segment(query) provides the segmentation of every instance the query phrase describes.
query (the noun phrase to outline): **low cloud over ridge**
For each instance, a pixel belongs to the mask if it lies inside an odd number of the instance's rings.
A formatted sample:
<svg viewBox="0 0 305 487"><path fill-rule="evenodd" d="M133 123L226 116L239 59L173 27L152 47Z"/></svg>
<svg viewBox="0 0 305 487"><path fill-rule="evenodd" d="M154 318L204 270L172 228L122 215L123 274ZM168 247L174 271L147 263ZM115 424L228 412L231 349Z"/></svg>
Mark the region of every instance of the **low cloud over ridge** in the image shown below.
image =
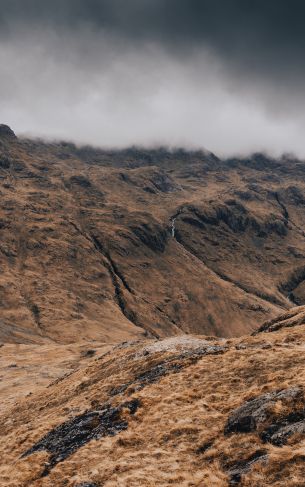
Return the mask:
<svg viewBox="0 0 305 487"><path fill-rule="evenodd" d="M17 132L50 137L67 138L82 143L117 146L133 144L166 144L208 148L219 154L265 150L276 153L294 150L301 158L305 156L304 128L305 32L303 28L305 5L301 0L286 1L198 0L47 0L0 0L0 60L1 64L0 95L1 122L10 123Z"/></svg>

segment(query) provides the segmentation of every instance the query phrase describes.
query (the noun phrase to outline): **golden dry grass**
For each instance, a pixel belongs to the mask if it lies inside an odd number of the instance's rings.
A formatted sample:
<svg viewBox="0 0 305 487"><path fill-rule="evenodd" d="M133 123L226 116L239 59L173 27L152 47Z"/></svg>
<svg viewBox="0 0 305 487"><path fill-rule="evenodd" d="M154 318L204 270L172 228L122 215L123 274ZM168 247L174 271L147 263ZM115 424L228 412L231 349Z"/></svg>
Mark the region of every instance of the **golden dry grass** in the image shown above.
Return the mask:
<svg viewBox="0 0 305 487"><path fill-rule="evenodd" d="M229 471L237 464L248 459L259 450L266 450L267 460L255 463L242 477L241 486L301 487L304 483L305 438L300 435L293 436L287 445L279 447L261 441L256 433L224 435L224 426L231 411L246 401L262 394L298 385L305 387L305 345L304 338L305 326L301 325L272 333L227 340L225 344L227 348L222 354L203 356L197 360L181 358L183 339L181 347L174 341L171 349L169 340L162 352L146 341L115 348L95 359L90 359L90 366L75 371L66 378L23 399L19 399L14 406L1 413L0 426L2 438L0 450L2 461L0 472L1 485L8 487L48 487L75 486L83 481L92 482L105 487L163 487L172 485L186 487L229 486ZM21 455L52 428L84 411L93 409L110 400L115 405L134 398L138 398L141 404L135 416L125 413L129 424L128 429L115 436L92 440L54 468L47 477L40 478L48 458L48 452L39 452L22 459ZM146 385L143 389L137 390L135 376L152 369L158 363L170 364L173 358L182 368ZM113 397L111 390L129 382L129 388ZM284 412L279 404L275 404L272 414L280 415ZM210 345L224 345L224 340L208 339Z"/></svg>

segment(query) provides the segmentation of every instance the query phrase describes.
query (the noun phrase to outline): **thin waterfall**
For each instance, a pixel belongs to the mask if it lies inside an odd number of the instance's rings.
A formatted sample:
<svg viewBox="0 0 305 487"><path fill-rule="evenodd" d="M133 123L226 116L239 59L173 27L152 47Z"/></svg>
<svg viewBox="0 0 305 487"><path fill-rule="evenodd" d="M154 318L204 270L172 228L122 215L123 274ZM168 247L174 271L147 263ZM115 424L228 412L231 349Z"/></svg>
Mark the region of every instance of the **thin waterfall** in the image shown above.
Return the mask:
<svg viewBox="0 0 305 487"><path fill-rule="evenodd" d="M175 238L175 224L176 218L173 218L171 222L171 229L172 237Z"/></svg>

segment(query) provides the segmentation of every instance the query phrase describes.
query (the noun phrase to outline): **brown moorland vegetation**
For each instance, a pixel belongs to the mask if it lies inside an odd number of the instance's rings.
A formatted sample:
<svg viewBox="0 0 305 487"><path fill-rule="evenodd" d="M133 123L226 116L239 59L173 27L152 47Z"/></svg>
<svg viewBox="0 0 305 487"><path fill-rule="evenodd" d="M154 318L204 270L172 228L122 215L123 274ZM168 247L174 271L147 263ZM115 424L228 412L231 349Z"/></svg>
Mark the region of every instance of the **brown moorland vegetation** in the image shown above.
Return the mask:
<svg viewBox="0 0 305 487"><path fill-rule="evenodd" d="M223 487L232 485L251 486L295 487L304 485L305 420L304 325L296 322L292 327L279 326L275 332L268 331L233 339L220 339L190 335L157 340L136 341L115 346L107 351L97 349L95 355L87 358L86 366L74 370L40 390L32 389L33 393L6 408L0 416L1 444L0 484L8 487L95 486L101 487L204 486ZM292 312L296 316L305 310L296 308Z"/></svg>
<svg viewBox="0 0 305 487"><path fill-rule="evenodd" d="M103 150L63 143L19 139L5 126L0 127L0 268L0 340L7 343L70 343L82 339L109 343L146 337L163 337L188 333L234 337L253 331L257 325L296 305L304 305L305 252L304 215L305 199L305 163L289 156L276 160L261 154L242 159L221 160L211 153L200 151L131 148L124 150Z"/></svg>
<svg viewBox="0 0 305 487"><path fill-rule="evenodd" d="M251 486L300 487L304 485L305 423L304 329L305 325L305 238L304 228L305 186L305 163L287 155L277 160L262 154L225 160L203 151L133 148L118 150L78 147L69 143L20 139L6 126L0 126L0 396L0 485L7 487L160 487Z"/></svg>

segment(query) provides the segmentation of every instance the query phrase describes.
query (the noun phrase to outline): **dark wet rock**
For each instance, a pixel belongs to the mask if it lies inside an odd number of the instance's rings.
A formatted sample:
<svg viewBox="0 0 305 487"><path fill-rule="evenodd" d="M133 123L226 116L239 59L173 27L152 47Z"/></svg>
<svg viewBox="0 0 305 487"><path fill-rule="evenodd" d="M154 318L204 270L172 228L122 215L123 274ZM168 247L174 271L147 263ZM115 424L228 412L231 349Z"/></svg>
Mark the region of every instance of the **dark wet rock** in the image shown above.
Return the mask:
<svg viewBox="0 0 305 487"><path fill-rule="evenodd" d="M271 217L266 223L266 227L267 233L275 233L280 236L286 236L288 232L287 227L287 223L286 222L275 217Z"/></svg>
<svg viewBox="0 0 305 487"><path fill-rule="evenodd" d="M292 292L289 292L288 296L287 296L290 301L298 306L300 306L304 304L302 299L301 299Z"/></svg>
<svg viewBox="0 0 305 487"><path fill-rule="evenodd" d="M159 171L161 172L158 172L154 173L150 180L153 185L154 185L156 189L164 193L166 193L174 191L178 189L179 189L170 176L169 176L164 172Z"/></svg>
<svg viewBox="0 0 305 487"><path fill-rule="evenodd" d="M3 154L0 154L0 168L3 169L9 169L11 165L11 159L7 156Z"/></svg>
<svg viewBox="0 0 305 487"><path fill-rule="evenodd" d="M185 223L194 226L201 229L205 229L206 227L206 226L203 222L196 218L189 216L184 216L180 219Z"/></svg>
<svg viewBox="0 0 305 487"><path fill-rule="evenodd" d="M192 350L188 350L182 353L179 357L180 359L187 358L191 359L191 361L195 362L201 357L207 355L215 355L222 354L229 350L227 346L217 345L203 345Z"/></svg>
<svg viewBox="0 0 305 487"><path fill-rule="evenodd" d="M153 194L163 193L167 193L175 191L182 189L174 180L171 176L161 169L157 168L146 168L146 171L130 170L118 173L119 178L124 182L142 189L146 192Z"/></svg>
<svg viewBox="0 0 305 487"><path fill-rule="evenodd" d="M281 446L287 443L288 439L295 434L305 435L305 402L302 387L293 387L277 392L267 393L247 402L238 408L229 416L224 432L227 435L231 433L242 433L257 432L264 442L269 442L277 446ZM285 416L281 413L277 413L275 406L281 404L279 411L285 411Z"/></svg>
<svg viewBox="0 0 305 487"><path fill-rule="evenodd" d="M183 368L183 364L162 362L152 367L146 371L139 374L133 380L114 388L110 391L110 395L113 396L120 394L124 392L131 386L135 386L135 389L138 390L142 389L146 386L153 383L158 381L160 378L165 376L171 373L177 373Z"/></svg>
<svg viewBox="0 0 305 487"><path fill-rule="evenodd" d="M296 247L289 245L287 248L288 252L296 259L303 259L305 257L302 251Z"/></svg>
<svg viewBox="0 0 305 487"><path fill-rule="evenodd" d="M50 459L42 476L46 476L55 465L63 461L84 445L94 439L99 439L106 436L113 436L124 430L129 426L126 420L121 414L123 409L129 409L130 414L134 414L138 408L140 404L139 400L134 400L113 408L110 404L106 404L97 411L88 411L60 425L49 432L39 441L21 456L26 457L36 452L44 450L50 452Z"/></svg>
<svg viewBox="0 0 305 487"><path fill-rule="evenodd" d="M90 482L83 482L85 483L78 484L74 487L99 487L98 484Z"/></svg>
<svg viewBox="0 0 305 487"><path fill-rule="evenodd" d="M131 386L135 386L136 391L142 389L148 385L156 382L163 377L170 374L179 372L186 367L195 363L204 355L214 355L221 354L227 351L229 348L222 346L206 345L195 349L186 351L178 355L174 355L171 359L166 360L152 366L147 370L136 375L133 380L114 388L110 391L110 395L113 396L123 393Z"/></svg>
<svg viewBox="0 0 305 487"><path fill-rule="evenodd" d="M256 463L260 461L266 462L268 457L265 450L262 449L257 451L249 457L236 463L227 470L227 474L229 475L229 486L238 485L241 481L243 475L250 471L251 467Z"/></svg>
<svg viewBox="0 0 305 487"><path fill-rule="evenodd" d="M8 126L4 124L0 124L0 138L4 137L5 138L10 138L15 139L17 138L15 134L12 129Z"/></svg>
<svg viewBox="0 0 305 487"><path fill-rule="evenodd" d="M133 182L132 181L129 175L127 174L129 173L124 172L120 172L118 175L121 180L127 183Z"/></svg>
<svg viewBox="0 0 305 487"><path fill-rule="evenodd" d="M131 227L132 232L136 235L141 242L152 250L159 252L164 252L166 244L168 239L168 235L167 231L154 222L148 223L141 223L137 225Z"/></svg>
<svg viewBox="0 0 305 487"><path fill-rule="evenodd" d="M128 388L129 386L133 384L133 382L131 381L116 387L112 388L109 392L109 395L112 396L116 396L116 395L124 393Z"/></svg>
<svg viewBox="0 0 305 487"><path fill-rule="evenodd" d="M295 435L301 435L303 438L305 435L305 408L303 411L297 412L292 413L287 416L281 421L272 425L264 430L261 435L261 439L265 442L269 442L276 446L280 446L284 445L288 442L289 438Z"/></svg>
<svg viewBox="0 0 305 487"><path fill-rule="evenodd" d="M130 401L129 402L124 404L123 406L128 408L130 412L131 415L134 415L137 411L141 404L140 400L138 399L134 399Z"/></svg>
<svg viewBox="0 0 305 487"><path fill-rule="evenodd" d="M77 185L83 188L89 188L91 187L91 183L87 178L82 175L75 175L70 178L70 183L73 184Z"/></svg>
<svg viewBox="0 0 305 487"><path fill-rule="evenodd" d="M304 281L305 281L305 266L302 266L302 267L295 269L291 274L288 280L280 285L280 291L284 293L289 293L293 291Z"/></svg>
<svg viewBox="0 0 305 487"><path fill-rule="evenodd" d="M291 406L296 402L303 398L303 390L299 387L295 387L278 392L267 393L247 402L232 412L228 419L225 429L225 434L235 433L247 433L261 429L267 422L271 420L270 412L273 406L279 401L284 405L289 405Z"/></svg>
<svg viewBox="0 0 305 487"><path fill-rule="evenodd" d="M198 454L202 454L206 452L208 450L213 446L214 442L211 440L206 442L197 448L196 453Z"/></svg>
<svg viewBox="0 0 305 487"><path fill-rule="evenodd" d="M257 171L265 171L269 169L273 170L281 166L280 162L262 153L256 153L247 158L242 159L238 158L227 159L226 164L230 167L248 167L253 169Z"/></svg>
<svg viewBox="0 0 305 487"><path fill-rule="evenodd" d="M235 349L238 350L242 350L261 349L271 349L272 347L273 346L269 343L265 342L261 343L255 343L251 344L245 343L240 343L236 345L235 344Z"/></svg>
<svg viewBox="0 0 305 487"><path fill-rule="evenodd" d="M200 165L214 168L216 164L220 162L218 158L212 153L205 151L187 151L183 149L170 150L164 147L160 147L155 149L146 149L134 146L124 149L99 149L89 146L84 146L78 147L73 144L61 143L57 149L59 154L62 153L65 155L74 155L84 161L83 162L110 166L110 164L114 167L133 168L155 166L159 167L164 166L168 166L177 167L177 164L183 163L183 167L187 167L187 163L197 160Z"/></svg>
<svg viewBox="0 0 305 487"><path fill-rule="evenodd" d="M81 356L84 358L89 358L93 357L96 353L96 350L92 349L88 349L90 350L86 350L81 353Z"/></svg>
<svg viewBox="0 0 305 487"><path fill-rule="evenodd" d="M281 191L281 196L283 194L290 202L297 206L305 206L305 196L302 192L301 189L295 186L288 186L282 193Z"/></svg>
<svg viewBox="0 0 305 487"><path fill-rule="evenodd" d="M145 186L144 188L143 186L143 190L148 193L153 194L157 194L157 190L149 186Z"/></svg>
<svg viewBox="0 0 305 487"><path fill-rule="evenodd" d="M214 202L208 207L204 208L200 208L193 206L184 207L180 213L179 219L194 226L204 229L207 225L219 226L226 225L233 233L243 233L247 231L252 231L259 237L265 237L272 232L284 237L287 233L287 223L285 219L282 219L275 215L271 214L265 220L261 220L255 217L245 206L235 199L230 199L221 204Z"/></svg>
<svg viewBox="0 0 305 487"><path fill-rule="evenodd" d="M246 178L246 179L248 183L248 189L253 192L257 194L255 195L261 195L265 193L265 191L264 187L258 184L257 183L255 178ZM272 197L273 199L273 196Z"/></svg>
<svg viewBox="0 0 305 487"><path fill-rule="evenodd" d="M153 383L157 381L162 377L170 373L179 372L182 368L184 364L174 363L161 363L152 368L147 371L140 374L136 377L136 381L140 382L141 386Z"/></svg>
<svg viewBox="0 0 305 487"><path fill-rule="evenodd" d="M262 200L263 198L256 192L248 190L242 190L244 191L238 190L237 190L233 193L243 201L249 201Z"/></svg>
<svg viewBox="0 0 305 487"><path fill-rule="evenodd" d="M300 326L305 324L305 317L303 307L301 307L300 312L293 310L271 320L269 320L264 323L256 330L251 334L254 336L258 335L258 334L263 332L270 333L275 332L283 328L291 328L296 326Z"/></svg>
<svg viewBox="0 0 305 487"><path fill-rule="evenodd" d="M241 204L237 206L232 205L220 205L214 209L214 216L218 224L222 222L226 224L233 232L241 232L245 231L249 224L249 219L247 213L247 211Z"/></svg>
<svg viewBox="0 0 305 487"><path fill-rule="evenodd" d="M16 161L16 160L11 163L12 167L15 172L20 173L26 170L27 169L26 164L21 161Z"/></svg>

